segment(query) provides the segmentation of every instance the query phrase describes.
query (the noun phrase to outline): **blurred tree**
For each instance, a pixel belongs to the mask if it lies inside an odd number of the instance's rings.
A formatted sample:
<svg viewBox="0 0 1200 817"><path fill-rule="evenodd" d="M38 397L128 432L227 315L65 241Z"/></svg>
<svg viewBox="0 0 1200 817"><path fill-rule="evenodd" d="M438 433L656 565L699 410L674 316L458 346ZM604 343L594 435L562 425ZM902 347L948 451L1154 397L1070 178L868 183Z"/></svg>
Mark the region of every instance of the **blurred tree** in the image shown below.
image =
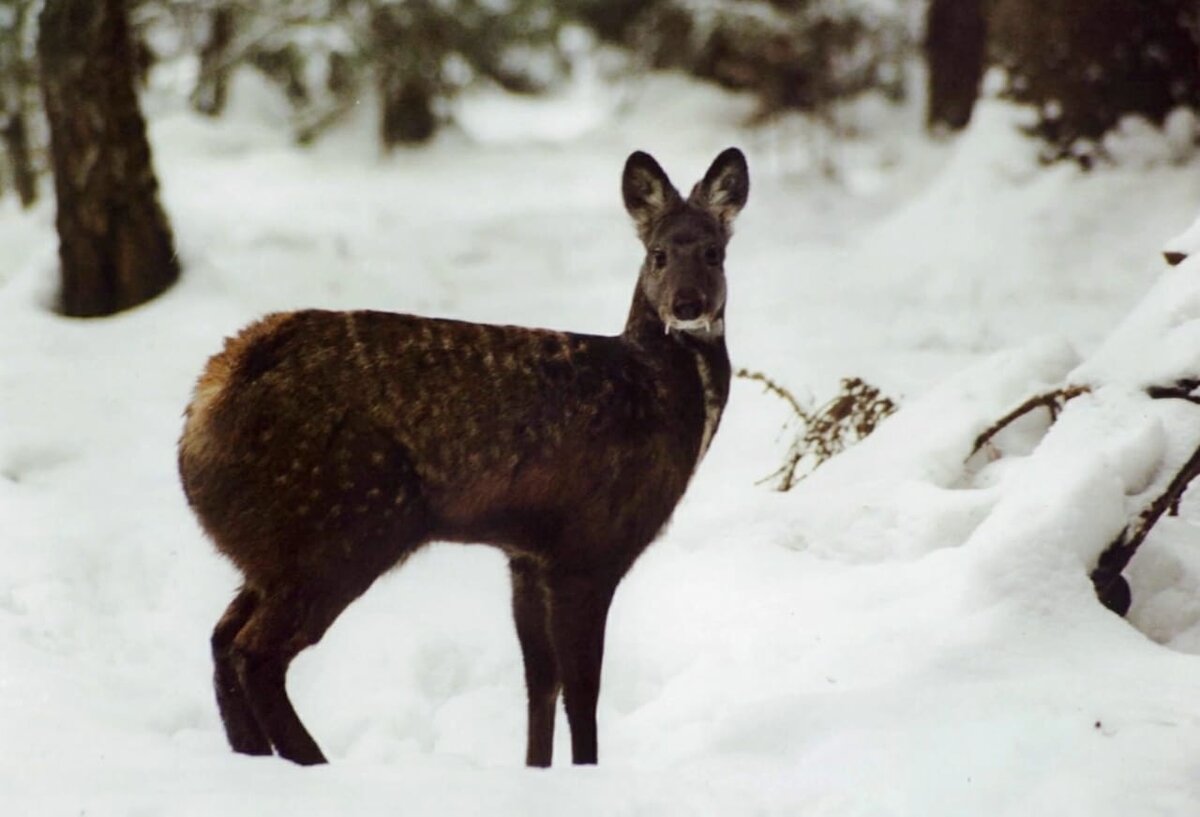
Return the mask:
<svg viewBox="0 0 1200 817"><path fill-rule="evenodd" d="M135 91L136 53L129 28L126 0L45 0L37 43L45 111L50 126L51 162L55 180L62 288L60 309L69 316L103 316L141 303L164 291L178 278L179 270L168 220L158 201L158 188L145 127Z"/></svg>
<svg viewBox="0 0 1200 817"><path fill-rule="evenodd" d="M191 98L192 105L198 112L211 116L219 116L224 110L227 99L229 78L233 67L231 48L233 44L237 20L237 12L233 5L223 2L206 11L203 19L207 25L204 42L199 51L199 64L197 82Z"/></svg>
<svg viewBox="0 0 1200 817"><path fill-rule="evenodd" d="M163 45L166 60L196 58L196 80L189 99L194 110L209 116L221 116L228 101L229 85L236 70L252 67L281 89L291 106L294 131L300 141L336 106L320 91L321 76L330 72L329 65L350 49L347 31L353 27L353 20L347 18L344 11L353 0L134 0L137 12L133 23L144 51L150 52L146 38Z"/></svg>
<svg viewBox="0 0 1200 817"><path fill-rule="evenodd" d="M8 160L9 171L8 176L23 205L29 208L37 198L36 170L33 158L31 123L36 110L35 101L37 85L31 34L36 0L3 0L0 4L0 135Z"/></svg>
<svg viewBox="0 0 1200 817"><path fill-rule="evenodd" d="M591 29L603 40L623 45L628 45L633 41L635 24L654 7L664 5L664 0L567 0L568 13L582 22Z"/></svg>
<svg viewBox="0 0 1200 817"><path fill-rule="evenodd" d="M862 0L742 0L716 4L702 0L661 0L647 4L640 18L629 28L632 47L644 54L655 68L680 68L730 88L750 90L760 98L764 115L787 108L821 112L834 102L878 89L897 99L904 93L904 61L913 50L905 18L907 2L888 7Z"/></svg>
<svg viewBox="0 0 1200 817"><path fill-rule="evenodd" d="M381 103L380 136L385 147L424 141L431 136L445 116L444 102L464 88L480 81L491 82L513 93L529 94L544 91L566 74L568 66L559 45L559 34L566 19L566 9L549 0L402 0L360 0L369 6L369 34L364 38L368 52L359 59L372 64Z"/></svg>
<svg viewBox="0 0 1200 817"><path fill-rule="evenodd" d="M221 111L231 70L252 65L282 88L293 110L293 127L299 141L309 141L359 103L365 87L375 87L380 101L380 138L385 147L424 141L447 119L446 100L473 83L487 81L519 94L544 90L564 75L568 66L557 41L566 16L565 8L550 0L236 0L171 0L181 26L193 29L188 38L200 43L198 80L192 99L197 109L214 115Z"/></svg>
<svg viewBox="0 0 1200 817"><path fill-rule="evenodd" d="M986 61L987 23L985 13L985 0L930 0L926 15L924 47L928 70L927 124L932 129L945 128L959 131L968 124L977 96Z"/></svg>
<svg viewBox="0 0 1200 817"><path fill-rule="evenodd" d="M1200 108L1200 49L1196 46L1196 0L996 0L990 26L992 59L1007 70L1006 96L1035 105L1039 116L1031 131L1046 140L1045 160L1074 157L1087 166L1101 149L1096 142L1125 115L1138 114L1158 124L1178 105Z"/></svg>
<svg viewBox="0 0 1200 817"><path fill-rule="evenodd" d="M435 98L442 93L442 59L451 49L450 21L428 3L421 2L412 4L378 4L371 9L370 47L374 56L376 80L381 104L380 137L385 147L422 142L431 138L437 127L434 106Z"/></svg>

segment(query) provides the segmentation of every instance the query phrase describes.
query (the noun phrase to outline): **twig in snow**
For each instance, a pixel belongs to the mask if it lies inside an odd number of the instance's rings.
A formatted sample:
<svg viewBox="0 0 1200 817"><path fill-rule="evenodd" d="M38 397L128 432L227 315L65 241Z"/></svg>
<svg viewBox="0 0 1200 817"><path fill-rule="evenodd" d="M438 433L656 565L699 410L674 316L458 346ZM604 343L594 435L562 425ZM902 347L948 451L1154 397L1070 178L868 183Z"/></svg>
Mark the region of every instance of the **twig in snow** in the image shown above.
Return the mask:
<svg viewBox="0 0 1200 817"><path fill-rule="evenodd" d="M1076 397L1091 392L1091 386L1068 386L1031 397L1023 403L993 423L975 439L969 458L977 453L998 434L1018 419L1039 408L1046 408L1050 415L1051 423L1055 421L1065 404Z"/></svg>
<svg viewBox="0 0 1200 817"><path fill-rule="evenodd" d="M762 383L767 391L775 394L786 401L790 406L795 414L807 424L810 420L808 413L803 409L799 402L790 391L763 373L749 370L745 368L738 368L735 374L739 378L751 380Z"/></svg>
<svg viewBox="0 0 1200 817"><path fill-rule="evenodd" d="M1151 386L1146 389L1147 394L1153 399L1182 399L1193 403L1200 404L1200 395L1195 394L1196 389L1200 387L1200 379L1188 379L1179 379L1171 386Z"/></svg>
<svg viewBox="0 0 1200 817"><path fill-rule="evenodd" d="M1132 602L1128 583L1121 574L1148 536L1159 519L1166 513L1177 517L1182 498L1191 482L1200 475L1200 446L1182 466L1161 494L1152 501L1100 556L1091 577L1100 601L1119 615L1124 615ZM1200 397L1194 393L1200 386L1200 379L1187 378L1176 381L1172 386L1151 386L1146 389L1147 394L1154 399L1180 399L1200 405Z"/></svg>
<svg viewBox="0 0 1200 817"><path fill-rule="evenodd" d="M874 431L878 423L897 410L895 403L876 388L858 378L842 379L840 393L816 412L807 412L791 392L762 373L740 369L735 373L738 377L763 383L766 389L785 400L803 424L803 431L797 434L781 467L762 481L777 480L776 489L785 492L826 461ZM801 464L809 462L809 467L800 474Z"/></svg>
<svg viewBox="0 0 1200 817"><path fill-rule="evenodd" d="M1176 474L1162 494L1155 498L1138 516L1132 526L1126 528L1101 555L1091 576L1092 581L1101 602L1119 615L1126 615L1131 601L1128 584L1121 574L1160 518L1170 509L1177 509L1180 500L1190 484L1200 473L1200 446Z"/></svg>

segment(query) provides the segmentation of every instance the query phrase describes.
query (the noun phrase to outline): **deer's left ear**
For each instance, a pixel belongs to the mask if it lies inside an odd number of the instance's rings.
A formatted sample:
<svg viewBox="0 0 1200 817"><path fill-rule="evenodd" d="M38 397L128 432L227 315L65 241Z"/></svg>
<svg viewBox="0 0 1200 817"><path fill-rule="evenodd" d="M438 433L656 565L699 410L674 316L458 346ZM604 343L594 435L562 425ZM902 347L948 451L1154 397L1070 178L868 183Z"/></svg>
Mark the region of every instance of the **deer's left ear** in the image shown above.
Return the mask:
<svg viewBox="0 0 1200 817"><path fill-rule="evenodd" d="M730 147L717 156L702 180L695 185L689 197L689 202L710 212L723 224L728 227L747 201L749 189L748 167L744 156L739 149Z"/></svg>

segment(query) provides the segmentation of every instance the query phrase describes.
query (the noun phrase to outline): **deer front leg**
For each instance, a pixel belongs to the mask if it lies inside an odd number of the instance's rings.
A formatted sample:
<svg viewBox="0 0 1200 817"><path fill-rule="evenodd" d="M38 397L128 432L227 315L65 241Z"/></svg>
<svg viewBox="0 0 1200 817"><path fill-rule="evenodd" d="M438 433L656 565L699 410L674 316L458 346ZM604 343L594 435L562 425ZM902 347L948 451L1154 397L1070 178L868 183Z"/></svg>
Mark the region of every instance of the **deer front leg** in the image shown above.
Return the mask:
<svg viewBox="0 0 1200 817"><path fill-rule="evenodd" d="M574 764L595 764L598 760L596 714L603 654L605 625L610 602L618 580L607 576L581 572L554 575L549 578L551 635L563 689L564 702L572 738L572 759Z"/></svg>
<svg viewBox="0 0 1200 817"><path fill-rule="evenodd" d="M526 765L533 767L549 767L552 761L554 728L557 702L560 686L557 666L549 633L549 612L546 589L540 566L531 559L516 557L509 562L512 584L514 620L523 658L528 702L528 719Z"/></svg>

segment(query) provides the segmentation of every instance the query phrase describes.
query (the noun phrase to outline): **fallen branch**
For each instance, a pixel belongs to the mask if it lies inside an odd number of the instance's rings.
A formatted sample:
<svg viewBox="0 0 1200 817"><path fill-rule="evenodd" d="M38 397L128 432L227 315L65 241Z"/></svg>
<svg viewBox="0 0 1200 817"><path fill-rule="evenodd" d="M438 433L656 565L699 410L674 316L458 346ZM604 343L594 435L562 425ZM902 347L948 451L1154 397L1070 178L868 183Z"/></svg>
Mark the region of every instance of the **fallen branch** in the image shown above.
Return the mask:
<svg viewBox="0 0 1200 817"><path fill-rule="evenodd" d="M1182 498L1190 484L1200 473L1200 447L1197 448L1167 486L1139 515L1132 527L1127 527L1101 555L1091 577L1099 599L1110 609L1122 616L1128 611L1132 599L1128 583L1121 574L1148 536L1159 519L1166 513L1177 517ZM1150 386L1145 390L1152 399L1180 399L1200 405L1200 397L1194 393L1200 386L1200 379L1179 379L1172 386Z"/></svg>
<svg viewBox="0 0 1200 817"><path fill-rule="evenodd" d="M1147 394L1153 399L1182 399L1193 403L1200 404L1200 397L1194 393L1200 386L1200 380L1194 379L1181 379L1171 386L1151 386L1147 388Z"/></svg>
<svg viewBox="0 0 1200 817"><path fill-rule="evenodd" d="M1100 556L1091 577L1099 599L1110 609L1122 616L1127 612L1131 602L1131 598L1128 584L1121 574L1160 518L1169 510L1177 511L1180 500L1190 484L1200 473L1200 446L1176 474L1162 494L1157 497L1141 512L1132 526L1126 528Z"/></svg>
<svg viewBox="0 0 1200 817"><path fill-rule="evenodd" d="M1052 424L1068 401L1083 394L1090 393L1091 386L1066 386L1053 391L1033 396L992 424L975 439L969 458L975 455L997 435L1015 421L1039 408L1047 408Z"/></svg>

